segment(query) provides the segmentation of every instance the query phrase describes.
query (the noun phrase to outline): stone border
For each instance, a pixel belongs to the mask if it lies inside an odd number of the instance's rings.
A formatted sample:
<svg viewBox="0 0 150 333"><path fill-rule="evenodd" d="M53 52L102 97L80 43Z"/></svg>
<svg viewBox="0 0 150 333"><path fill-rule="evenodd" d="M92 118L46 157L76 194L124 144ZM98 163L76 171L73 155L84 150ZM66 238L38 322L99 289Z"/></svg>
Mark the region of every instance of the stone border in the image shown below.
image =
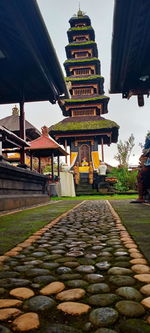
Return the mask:
<svg viewBox="0 0 150 333"><path fill-rule="evenodd" d="M69 213L81 205L85 202L85 200L80 203L76 205L76 206L64 213L59 216L53 220L48 224L41 229L37 231L24 241L23 242L18 244L13 248L5 253L3 254L5 255L0 256L0 265L2 265L5 260L6 262L8 258L12 256L18 255L21 250L22 252L22 249L27 247L29 246L42 236L48 229L52 228L55 224L59 222L60 219L64 217Z"/></svg>

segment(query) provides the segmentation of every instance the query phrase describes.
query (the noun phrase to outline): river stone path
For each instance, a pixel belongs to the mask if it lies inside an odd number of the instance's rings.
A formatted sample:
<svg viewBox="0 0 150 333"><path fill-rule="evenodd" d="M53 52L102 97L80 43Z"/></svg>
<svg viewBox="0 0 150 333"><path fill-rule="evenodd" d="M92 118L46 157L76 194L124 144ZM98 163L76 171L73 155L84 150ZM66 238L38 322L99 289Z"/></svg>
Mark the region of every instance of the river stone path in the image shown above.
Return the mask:
<svg viewBox="0 0 150 333"><path fill-rule="evenodd" d="M85 332L98 333L146 333L150 332L150 269L149 265L133 240L108 202L96 200L84 202L65 215L52 227L47 226L13 249L0 258L0 333L16 332L59 333L81 333Z"/></svg>

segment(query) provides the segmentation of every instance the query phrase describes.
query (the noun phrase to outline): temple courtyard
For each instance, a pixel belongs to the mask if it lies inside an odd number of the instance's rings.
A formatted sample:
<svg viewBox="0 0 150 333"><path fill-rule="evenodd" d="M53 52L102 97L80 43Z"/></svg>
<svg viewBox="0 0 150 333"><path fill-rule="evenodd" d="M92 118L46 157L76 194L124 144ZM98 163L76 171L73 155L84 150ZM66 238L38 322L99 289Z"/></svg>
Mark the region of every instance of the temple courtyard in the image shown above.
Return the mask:
<svg viewBox="0 0 150 333"><path fill-rule="evenodd" d="M150 229L149 216L149 205L129 203L132 200L115 200L62 200L52 201L47 205L18 212L6 213L0 217L0 297L0 333L20 332L55 333L81 333L85 332L98 333L109 333L118 332L141 333L150 332L150 268L149 264L150 258L148 234ZM8 241L2 242L6 235ZM11 247L9 243L9 234L11 234L10 239ZM21 233L21 225L24 232Z"/></svg>

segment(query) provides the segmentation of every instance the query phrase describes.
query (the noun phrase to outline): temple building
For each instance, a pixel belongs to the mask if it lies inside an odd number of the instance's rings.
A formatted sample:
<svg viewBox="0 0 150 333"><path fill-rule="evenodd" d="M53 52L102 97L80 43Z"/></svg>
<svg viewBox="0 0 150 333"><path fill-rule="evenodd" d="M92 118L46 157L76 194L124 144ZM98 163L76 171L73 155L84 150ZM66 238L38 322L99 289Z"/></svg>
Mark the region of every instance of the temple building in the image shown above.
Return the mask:
<svg viewBox="0 0 150 333"><path fill-rule="evenodd" d="M67 32L69 44L66 47L66 53L67 59L64 63L66 74L66 81L71 95L71 99L61 99L59 102L62 112L65 117L62 121L50 127L50 135L55 138L56 141L65 146L65 148L70 147L70 164L72 169L75 166L79 166L80 178L82 178L82 173L89 178L89 171L91 166L95 172L99 166L100 161L104 161L104 145L109 145L112 143L116 143L118 139L118 131L119 127L114 121L103 118L103 114L109 113L107 107L110 98L104 95L104 79L101 75L101 68L100 61L98 58L98 53L94 30L92 27L90 18L79 9L78 13L69 20L70 26L69 30ZM99 157L99 144L101 147L101 152Z"/></svg>

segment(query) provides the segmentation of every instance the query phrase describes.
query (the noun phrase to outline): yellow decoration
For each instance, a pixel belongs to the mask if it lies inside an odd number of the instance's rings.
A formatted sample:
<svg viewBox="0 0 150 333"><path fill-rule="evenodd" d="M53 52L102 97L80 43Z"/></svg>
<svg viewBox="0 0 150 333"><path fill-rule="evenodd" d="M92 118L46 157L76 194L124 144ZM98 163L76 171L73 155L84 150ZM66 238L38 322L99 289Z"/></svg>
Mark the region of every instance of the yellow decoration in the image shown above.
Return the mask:
<svg viewBox="0 0 150 333"><path fill-rule="evenodd" d="M92 160L94 168L95 169L97 169L98 168L100 164L99 155L98 151L92 151Z"/></svg>
<svg viewBox="0 0 150 333"><path fill-rule="evenodd" d="M71 152L70 157L70 166L73 166L75 163L78 153L79 152Z"/></svg>
<svg viewBox="0 0 150 333"><path fill-rule="evenodd" d="M79 168L79 172L89 172L89 166L80 166Z"/></svg>

